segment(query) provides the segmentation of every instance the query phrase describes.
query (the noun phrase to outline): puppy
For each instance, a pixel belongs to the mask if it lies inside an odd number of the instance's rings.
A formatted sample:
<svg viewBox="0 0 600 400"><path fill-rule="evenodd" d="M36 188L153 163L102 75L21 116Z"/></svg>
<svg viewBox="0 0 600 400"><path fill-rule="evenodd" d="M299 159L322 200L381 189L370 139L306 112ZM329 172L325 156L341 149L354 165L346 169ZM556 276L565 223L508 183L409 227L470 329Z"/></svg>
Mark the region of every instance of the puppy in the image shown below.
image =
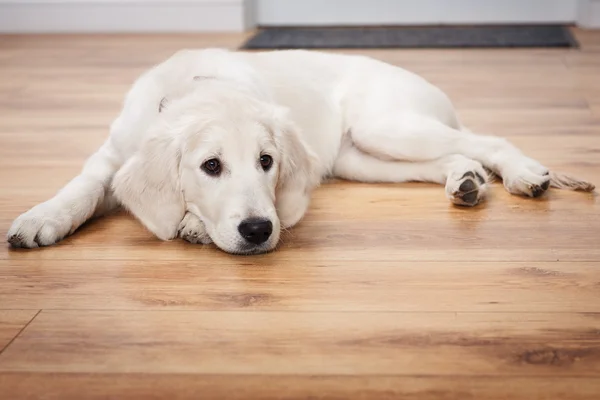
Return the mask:
<svg viewBox="0 0 600 400"><path fill-rule="evenodd" d="M179 236L193 243L214 243L224 251L237 254L257 254L275 249L281 229L294 226L307 211L312 191L329 176L365 182L423 181L444 184L447 198L456 205L473 206L484 200L489 181L488 170L502 177L505 188L514 195L540 197L550 186L592 192L593 184L552 172L501 137L475 135L461 124L449 99L441 90L411 72L367 57L298 50L250 53L210 49L181 51L140 76L126 96L120 115L112 123L108 139L88 160L79 174L53 197L16 218L7 235L11 246L29 248L51 245L72 233L92 216L99 216L121 204L158 238L166 241Z"/></svg>

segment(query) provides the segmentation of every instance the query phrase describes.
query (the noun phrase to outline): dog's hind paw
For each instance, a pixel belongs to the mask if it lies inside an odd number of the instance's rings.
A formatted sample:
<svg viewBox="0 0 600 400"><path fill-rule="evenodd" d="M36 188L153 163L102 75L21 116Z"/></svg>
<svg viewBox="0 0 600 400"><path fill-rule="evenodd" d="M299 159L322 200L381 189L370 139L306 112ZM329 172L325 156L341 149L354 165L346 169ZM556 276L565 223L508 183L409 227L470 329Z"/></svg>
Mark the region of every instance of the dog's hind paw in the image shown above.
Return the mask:
<svg viewBox="0 0 600 400"><path fill-rule="evenodd" d="M446 186L446 195L453 204L461 206L475 206L484 198L487 187L488 177L484 169L482 168L477 168L473 170L464 172L458 179L449 175Z"/></svg>

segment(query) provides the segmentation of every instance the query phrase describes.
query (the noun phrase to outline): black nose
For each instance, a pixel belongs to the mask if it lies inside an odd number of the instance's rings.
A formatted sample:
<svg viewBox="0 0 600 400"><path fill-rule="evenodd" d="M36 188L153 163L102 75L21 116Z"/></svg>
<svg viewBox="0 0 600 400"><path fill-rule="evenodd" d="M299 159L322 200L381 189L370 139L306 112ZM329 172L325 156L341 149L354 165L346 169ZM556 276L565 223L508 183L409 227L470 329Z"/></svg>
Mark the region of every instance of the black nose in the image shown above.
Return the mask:
<svg viewBox="0 0 600 400"><path fill-rule="evenodd" d="M238 227L238 231L245 240L253 244L258 245L266 242L272 233L273 227L272 222L268 220L256 218L250 218L242 221Z"/></svg>

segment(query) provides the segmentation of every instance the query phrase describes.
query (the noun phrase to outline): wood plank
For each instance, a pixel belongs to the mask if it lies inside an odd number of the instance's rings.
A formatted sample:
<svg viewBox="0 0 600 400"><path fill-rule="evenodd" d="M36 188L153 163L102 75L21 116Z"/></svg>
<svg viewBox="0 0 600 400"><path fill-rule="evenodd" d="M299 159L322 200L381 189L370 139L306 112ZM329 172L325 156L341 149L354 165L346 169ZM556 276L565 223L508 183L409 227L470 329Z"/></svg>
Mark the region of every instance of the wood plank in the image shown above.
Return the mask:
<svg viewBox="0 0 600 400"><path fill-rule="evenodd" d="M0 355L6 347L19 333L34 317L39 310L0 310ZM6 307L6 304L0 301L0 307ZM3 280L1 284L5 284Z"/></svg>
<svg viewBox="0 0 600 400"><path fill-rule="evenodd" d="M0 357L0 372L154 373L344 375L376 375L521 376L600 377L600 314L486 313L372 313L255 312L67 311L42 311L28 327Z"/></svg>
<svg viewBox="0 0 600 400"><path fill-rule="evenodd" d="M376 376L309 376L265 375L132 374L24 373L0 373L0 387L7 398L14 400L63 400L140 399L157 400L161 399L188 400L206 399L233 400L261 399L266 400L326 399L388 400L395 399L420 400L482 399L491 400L521 399L526 400L596 400L600 389L600 380L595 378L499 377L479 376L475 378L468 377Z"/></svg>
<svg viewBox="0 0 600 400"><path fill-rule="evenodd" d="M301 265L250 258L224 260L217 256L206 260L173 262L169 261L35 261L22 260L0 261L0 268L6 278L0 288L0 307L28 309L106 310L177 310L328 311L345 312L360 311L431 312L435 311L504 312L600 312L600 295L597 290L600 279L600 262L584 263L551 262L547 263L475 262L458 263L446 262L376 262L304 261Z"/></svg>

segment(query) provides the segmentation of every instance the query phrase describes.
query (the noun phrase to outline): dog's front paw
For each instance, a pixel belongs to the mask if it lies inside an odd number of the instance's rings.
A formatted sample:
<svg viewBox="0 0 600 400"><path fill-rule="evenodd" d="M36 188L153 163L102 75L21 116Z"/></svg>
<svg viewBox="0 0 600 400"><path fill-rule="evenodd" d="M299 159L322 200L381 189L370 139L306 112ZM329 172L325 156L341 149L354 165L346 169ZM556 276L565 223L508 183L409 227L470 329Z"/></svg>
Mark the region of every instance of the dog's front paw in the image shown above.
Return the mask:
<svg viewBox="0 0 600 400"><path fill-rule="evenodd" d="M184 217L179 226L178 231L178 236L183 239L191 243L196 244L200 243L203 244L209 244L213 242L206 232L205 227L201 220L195 215L189 212L187 212Z"/></svg>
<svg viewBox="0 0 600 400"><path fill-rule="evenodd" d="M62 239L70 233L72 226L72 221L67 211L62 207L49 203L42 203L21 215L14 221L7 234L7 241L12 247L19 248L33 248L51 245L56 243Z"/></svg>

